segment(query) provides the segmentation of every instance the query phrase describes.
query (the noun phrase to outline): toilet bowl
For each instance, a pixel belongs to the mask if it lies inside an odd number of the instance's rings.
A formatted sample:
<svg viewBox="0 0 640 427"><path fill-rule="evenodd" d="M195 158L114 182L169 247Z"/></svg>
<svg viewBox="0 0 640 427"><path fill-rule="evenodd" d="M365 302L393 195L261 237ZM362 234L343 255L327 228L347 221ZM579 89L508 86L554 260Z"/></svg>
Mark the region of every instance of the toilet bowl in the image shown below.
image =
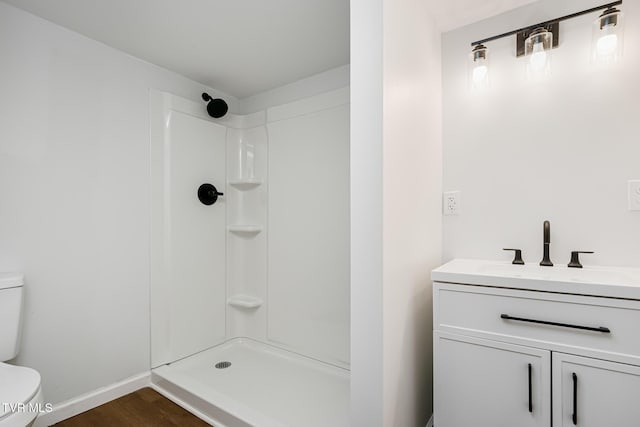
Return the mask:
<svg viewBox="0 0 640 427"><path fill-rule="evenodd" d="M43 401L41 389L41 379L39 373L33 369L11 365L4 363L0 363L0 427L25 427L33 425L38 414L46 410Z"/></svg>
<svg viewBox="0 0 640 427"><path fill-rule="evenodd" d="M38 372L30 368L17 366L3 362L15 358L18 353L21 328L21 315L23 299L23 275L13 273L0 273L0 336L0 427L26 427L32 425L39 413L44 412L51 409L44 406L41 388L41 378Z"/></svg>

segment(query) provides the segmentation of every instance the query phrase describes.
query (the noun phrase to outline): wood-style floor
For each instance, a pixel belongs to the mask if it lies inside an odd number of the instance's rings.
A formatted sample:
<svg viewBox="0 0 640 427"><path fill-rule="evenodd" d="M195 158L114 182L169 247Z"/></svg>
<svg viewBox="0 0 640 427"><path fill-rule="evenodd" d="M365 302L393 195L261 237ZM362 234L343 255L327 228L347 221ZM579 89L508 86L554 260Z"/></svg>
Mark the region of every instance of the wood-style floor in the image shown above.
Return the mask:
<svg viewBox="0 0 640 427"><path fill-rule="evenodd" d="M206 427L211 425L206 423L150 388L144 388L137 391L56 424L56 427L142 427L161 427L165 426L188 427Z"/></svg>

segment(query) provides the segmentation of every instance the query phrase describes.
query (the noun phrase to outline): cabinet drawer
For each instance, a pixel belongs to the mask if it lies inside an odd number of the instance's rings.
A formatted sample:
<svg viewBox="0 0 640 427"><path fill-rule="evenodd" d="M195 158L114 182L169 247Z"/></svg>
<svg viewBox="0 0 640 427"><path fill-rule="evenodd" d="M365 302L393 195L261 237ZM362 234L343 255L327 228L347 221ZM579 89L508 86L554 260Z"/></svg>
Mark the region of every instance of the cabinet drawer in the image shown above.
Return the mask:
<svg viewBox="0 0 640 427"><path fill-rule="evenodd" d="M640 303L635 301L568 295L473 286L441 284L436 283L434 296L435 326L437 330L477 336L485 336L500 340L539 346L543 343L545 348L567 351L567 347L579 347L582 351L591 350L640 360L640 341L636 330L640 324ZM612 360L620 359L614 356Z"/></svg>

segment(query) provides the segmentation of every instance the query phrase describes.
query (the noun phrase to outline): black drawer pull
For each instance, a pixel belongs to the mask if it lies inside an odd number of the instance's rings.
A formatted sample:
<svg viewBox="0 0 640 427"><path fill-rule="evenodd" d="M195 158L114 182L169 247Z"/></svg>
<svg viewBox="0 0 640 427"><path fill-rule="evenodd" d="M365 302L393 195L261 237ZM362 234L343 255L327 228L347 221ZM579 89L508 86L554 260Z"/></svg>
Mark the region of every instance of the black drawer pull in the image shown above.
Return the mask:
<svg viewBox="0 0 640 427"><path fill-rule="evenodd" d="M573 408L572 421L574 425L577 425L577 377L576 373L572 373L573 385Z"/></svg>
<svg viewBox="0 0 640 427"><path fill-rule="evenodd" d="M571 328L575 329L586 330L605 333L611 333L610 329L605 327L594 327L568 324L548 321L515 317L511 316L507 314L501 314L501 319L509 320L525 322L555 326Z"/></svg>
<svg viewBox="0 0 640 427"><path fill-rule="evenodd" d="M529 362L528 367L528 383L529 411L531 413L533 412L532 397L532 366Z"/></svg>

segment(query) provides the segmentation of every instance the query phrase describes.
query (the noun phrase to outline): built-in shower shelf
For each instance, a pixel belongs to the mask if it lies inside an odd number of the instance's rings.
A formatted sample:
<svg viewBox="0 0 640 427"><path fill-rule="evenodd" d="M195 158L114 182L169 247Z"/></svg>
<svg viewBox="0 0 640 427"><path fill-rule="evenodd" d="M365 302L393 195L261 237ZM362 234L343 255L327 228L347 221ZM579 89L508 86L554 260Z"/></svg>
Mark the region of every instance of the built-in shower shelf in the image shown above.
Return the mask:
<svg viewBox="0 0 640 427"><path fill-rule="evenodd" d="M228 231L240 235L255 235L261 232L264 228L260 225L243 225L240 224L236 225L232 225L228 226Z"/></svg>
<svg viewBox="0 0 640 427"><path fill-rule="evenodd" d="M263 300L257 297L242 294L238 294L228 298L227 303L234 307L248 309L258 308L263 304Z"/></svg>
<svg viewBox="0 0 640 427"><path fill-rule="evenodd" d="M263 183L263 179L238 179L229 181L229 185L230 185L242 191L250 190L259 186Z"/></svg>

